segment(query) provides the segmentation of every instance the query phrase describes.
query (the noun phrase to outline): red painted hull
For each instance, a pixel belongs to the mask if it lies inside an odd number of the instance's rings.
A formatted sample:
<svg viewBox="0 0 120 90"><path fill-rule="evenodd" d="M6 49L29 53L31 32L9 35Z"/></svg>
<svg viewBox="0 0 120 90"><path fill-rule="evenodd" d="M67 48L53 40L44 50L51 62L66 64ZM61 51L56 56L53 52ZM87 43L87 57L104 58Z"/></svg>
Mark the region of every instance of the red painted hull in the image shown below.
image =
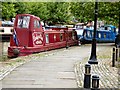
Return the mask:
<svg viewBox="0 0 120 90"><path fill-rule="evenodd" d="M53 50L54 49L66 47L66 41L62 41L64 42L60 42L47 44L45 46L35 47L20 47L14 46L8 47L8 57L13 57L24 56L29 55L35 53L36 53L44 51ZM68 46L71 46L79 44L78 43L77 39L76 41L72 41L72 40L68 42ZM19 54L15 55L13 51L14 49L18 49L19 50Z"/></svg>

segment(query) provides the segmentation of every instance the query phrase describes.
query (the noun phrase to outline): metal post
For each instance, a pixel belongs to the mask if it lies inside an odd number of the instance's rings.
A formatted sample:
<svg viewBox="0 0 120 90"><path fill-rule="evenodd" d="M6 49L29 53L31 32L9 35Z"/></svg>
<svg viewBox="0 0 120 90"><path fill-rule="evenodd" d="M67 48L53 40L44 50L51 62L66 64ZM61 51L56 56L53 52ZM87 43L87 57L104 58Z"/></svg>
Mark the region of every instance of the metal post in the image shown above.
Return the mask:
<svg viewBox="0 0 120 90"><path fill-rule="evenodd" d="M99 76L97 75L93 75L92 78L92 86L91 90L100 90L99 87Z"/></svg>
<svg viewBox="0 0 120 90"><path fill-rule="evenodd" d="M64 31L64 33L65 33L67 38L66 39L66 49L70 48L69 47L68 42L68 36L69 38L68 33L68 28L67 26L67 31Z"/></svg>
<svg viewBox="0 0 120 90"><path fill-rule="evenodd" d="M94 25L94 36L92 42L91 54L90 58L88 62L90 64L98 64L97 58L96 55L96 35L97 23L98 9L98 1L96 0L95 5L95 12Z"/></svg>
<svg viewBox="0 0 120 90"><path fill-rule="evenodd" d="M119 48L119 60L120 58L120 46Z"/></svg>
<svg viewBox="0 0 120 90"><path fill-rule="evenodd" d="M119 21L118 32L120 36L120 10L119 12Z"/></svg>
<svg viewBox="0 0 120 90"><path fill-rule="evenodd" d="M115 48L113 48L113 52L112 59L112 67L116 66L115 65Z"/></svg>
<svg viewBox="0 0 120 90"><path fill-rule="evenodd" d="M115 43L116 47L118 45L120 48L120 10L119 12L119 22L118 31L118 35L116 36Z"/></svg>
<svg viewBox="0 0 120 90"><path fill-rule="evenodd" d="M66 49L68 49L69 48L68 43L68 41L66 41Z"/></svg>
<svg viewBox="0 0 120 90"><path fill-rule="evenodd" d="M116 48L116 61L118 61L118 48Z"/></svg>
<svg viewBox="0 0 120 90"><path fill-rule="evenodd" d="M91 82L91 76L90 71L91 73L91 68L90 64L85 64L85 68L84 81L84 88L90 88Z"/></svg>

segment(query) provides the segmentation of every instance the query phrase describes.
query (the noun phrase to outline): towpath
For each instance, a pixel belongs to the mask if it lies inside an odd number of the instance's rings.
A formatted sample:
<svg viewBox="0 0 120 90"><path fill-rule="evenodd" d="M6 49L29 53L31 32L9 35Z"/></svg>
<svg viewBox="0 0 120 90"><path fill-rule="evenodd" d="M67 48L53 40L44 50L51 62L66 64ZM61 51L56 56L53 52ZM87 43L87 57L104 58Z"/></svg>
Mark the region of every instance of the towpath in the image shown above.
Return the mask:
<svg viewBox="0 0 120 90"><path fill-rule="evenodd" d="M5 88L40 88L77 88L76 77L75 79L74 68L74 64L90 54L90 45L86 46L83 46L71 47L68 49L64 49L66 48L50 51L49 50L49 54L47 54L44 56L34 56L30 59L34 59L29 62L28 62L12 71L9 75L4 78L2 82L2 87Z"/></svg>
<svg viewBox="0 0 120 90"><path fill-rule="evenodd" d="M38 54L39 55L31 55L30 61L16 68L8 75L2 80L2 88L74 88L83 87L83 82L84 68L82 68L85 64L89 58L91 51L91 45L83 45L81 46L75 46L71 47L68 49L62 48L64 49L60 49L49 51L45 54L42 56ZM103 51L107 49L107 50L112 49L113 46L110 46L109 44L107 45L98 45L97 49L97 53L98 51L102 53ZM100 64L102 65L96 69L98 70L95 69L97 66L93 69L97 72L95 73L99 72L98 74L100 73L99 69L103 67L101 66L106 64ZM117 75L117 73L116 69L114 69L116 70L111 72L114 73L114 79L113 83L115 81L117 82L115 75ZM103 77L108 74L111 73L110 70L107 70L107 72L101 72L105 74L104 75ZM109 51L107 52L106 52L103 54L107 53L111 54L111 52ZM77 70L79 71L76 72L80 72L78 73L74 72ZM109 83L109 79L107 79L108 84ZM101 61L104 62L104 60ZM78 69L78 68L81 69L79 70ZM104 86L101 87L104 88ZM81 64L79 63L82 62ZM112 73L111 75L112 78ZM111 82L112 84L112 81L110 81ZM111 78L110 80L112 80ZM105 84L104 82L103 84ZM113 87L114 89L114 86Z"/></svg>

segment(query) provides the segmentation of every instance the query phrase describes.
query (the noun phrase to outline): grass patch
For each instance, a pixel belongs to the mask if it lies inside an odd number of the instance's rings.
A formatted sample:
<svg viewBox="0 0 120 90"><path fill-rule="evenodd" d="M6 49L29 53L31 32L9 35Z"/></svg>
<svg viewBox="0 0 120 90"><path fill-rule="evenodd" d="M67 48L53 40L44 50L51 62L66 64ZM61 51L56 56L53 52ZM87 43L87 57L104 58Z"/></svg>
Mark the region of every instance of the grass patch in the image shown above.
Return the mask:
<svg viewBox="0 0 120 90"><path fill-rule="evenodd" d="M17 63L25 61L21 59L17 59L15 60L9 60L8 63L5 64L12 66L16 64Z"/></svg>
<svg viewBox="0 0 120 90"><path fill-rule="evenodd" d="M116 67L119 68L120 68L120 59L119 57L117 63Z"/></svg>
<svg viewBox="0 0 120 90"><path fill-rule="evenodd" d="M103 59L110 59L112 57L108 55L103 54L105 55L98 55L98 58Z"/></svg>
<svg viewBox="0 0 120 90"><path fill-rule="evenodd" d="M22 62L24 60L20 59L17 59L16 62Z"/></svg>
<svg viewBox="0 0 120 90"><path fill-rule="evenodd" d="M0 57L0 62L3 62L8 60L9 58L6 56L8 55L4 55Z"/></svg>
<svg viewBox="0 0 120 90"><path fill-rule="evenodd" d="M98 55L97 55L99 59L111 59L112 55L112 51L111 48L107 48L104 50L101 51L103 52L98 52Z"/></svg>

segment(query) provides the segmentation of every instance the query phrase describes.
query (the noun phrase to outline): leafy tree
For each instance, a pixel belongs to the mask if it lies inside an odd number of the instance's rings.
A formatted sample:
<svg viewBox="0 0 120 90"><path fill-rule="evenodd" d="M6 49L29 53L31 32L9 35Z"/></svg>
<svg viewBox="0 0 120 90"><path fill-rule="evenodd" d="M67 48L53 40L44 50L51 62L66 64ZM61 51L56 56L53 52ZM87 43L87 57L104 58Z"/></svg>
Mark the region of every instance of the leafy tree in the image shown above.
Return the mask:
<svg viewBox="0 0 120 90"><path fill-rule="evenodd" d="M73 17L79 21L80 22L85 22L89 20L94 20L94 6L95 6L94 2L14 2L16 3L8 2L2 2L2 18L5 19L9 19L13 17L17 14L20 14L27 13L35 15L41 18L42 20L47 21L50 23L70 23L70 22L73 18ZM119 9L120 3L120 2L99 2L98 5L98 12L99 12L98 16L98 20L105 20L107 23L116 24L114 25L118 24L118 19L120 11Z"/></svg>
<svg viewBox="0 0 120 90"><path fill-rule="evenodd" d="M43 20L47 20L49 16L49 11L47 9L47 4L43 2L37 3L39 2L35 2L31 4L31 9L32 7L31 12L31 14L35 15L39 17Z"/></svg>
<svg viewBox="0 0 120 90"><path fill-rule="evenodd" d="M105 3L101 2L99 4L99 18L102 20L104 20L108 23L114 24L117 23L118 25L118 22L120 10L119 11L120 2L103 2Z"/></svg>
<svg viewBox="0 0 120 90"><path fill-rule="evenodd" d="M6 2L2 2L2 18L5 19L9 20L11 18L15 17L16 13L16 9L14 8L14 4L12 3Z"/></svg>
<svg viewBox="0 0 120 90"><path fill-rule="evenodd" d="M120 3L120 2L98 2L98 20L105 20L107 24L108 23L114 24L118 23L118 19L120 11L119 9ZM81 3L83 2L79 2L73 3L72 1L71 6L71 12L80 22L83 21L85 22L89 20L94 20L94 2L85 2Z"/></svg>
<svg viewBox="0 0 120 90"><path fill-rule="evenodd" d="M14 9L15 8L16 9L16 13L19 14L27 14L31 13L31 3L27 2L16 2L15 5Z"/></svg>
<svg viewBox="0 0 120 90"><path fill-rule="evenodd" d="M94 4L93 2L74 2L76 3L72 2L71 5L71 12L73 15L74 16L78 19L77 20L81 21L80 22L84 21L85 22L89 20L89 19L92 20L93 20L94 15L93 11L94 13L94 6L93 8Z"/></svg>
<svg viewBox="0 0 120 90"><path fill-rule="evenodd" d="M65 22L69 21L71 13L70 12L69 7L70 9L70 4L69 3L61 2L57 2L51 3L52 2L48 3L47 2L47 7L49 11L49 20L53 23L67 23Z"/></svg>

